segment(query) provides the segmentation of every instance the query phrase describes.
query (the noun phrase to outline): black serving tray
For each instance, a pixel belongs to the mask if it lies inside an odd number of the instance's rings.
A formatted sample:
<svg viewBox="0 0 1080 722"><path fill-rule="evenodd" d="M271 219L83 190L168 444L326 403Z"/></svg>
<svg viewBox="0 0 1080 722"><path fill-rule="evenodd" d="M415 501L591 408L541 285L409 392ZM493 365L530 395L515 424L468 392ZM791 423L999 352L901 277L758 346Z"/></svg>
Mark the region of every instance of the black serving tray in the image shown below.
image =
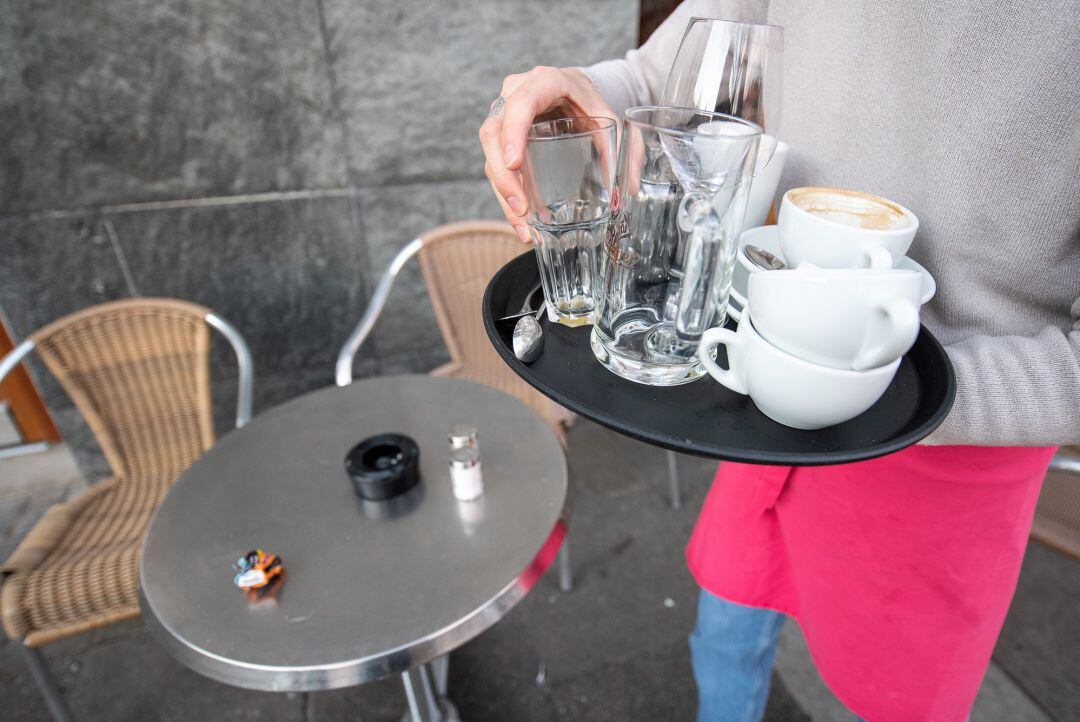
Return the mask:
<svg viewBox="0 0 1080 722"><path fill-rule="evenodd" d="M483 299L483 321L490 341L510 368L536 389L568 409L623 434L654 445L693 455L749 463L804 466L848 463L873 458L901 450L927 436L946 417L955 397L955 375L944 349L925 326L898 369L897 375L881 399L870 410L847 422L816 431L796 430L775 422L759 411L748 397L734 393L707 376L675 387L646 386L621 378L598 364L588 344L592 326L570 328L541 319L545 337L543 354L529 365L515 359L510 342L514 321L500 322L496 319L519 312L527 294L540 279L534 253L524 253L507 264L491 279ZM721 348L720 364L727 364Z"/></svg>

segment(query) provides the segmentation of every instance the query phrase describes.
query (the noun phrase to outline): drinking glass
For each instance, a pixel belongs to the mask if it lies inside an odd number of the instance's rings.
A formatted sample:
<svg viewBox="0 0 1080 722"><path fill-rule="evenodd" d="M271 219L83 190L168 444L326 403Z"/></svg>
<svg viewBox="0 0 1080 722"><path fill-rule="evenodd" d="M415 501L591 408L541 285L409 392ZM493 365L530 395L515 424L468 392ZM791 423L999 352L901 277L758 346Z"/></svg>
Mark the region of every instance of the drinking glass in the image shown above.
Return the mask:
<svg viewBox="0 0 1080 722"><path fill-rule="evenodd" d="M621 376L642 383L665 386L689 382L706 372L695 354L703 331L724 323L734 261L761 132L757 124L729 115L684 108L640 107L625 111L617 182L612 201L601 271L603 290L597 297L596 318L591 337L592 350L601 364Z"/></svg>
<svg viewBox="0 0 1080 722"><path fill-rule="evenodd" d="M530 209L528 223L538 261L549 321L578 326L592 321L599 274L598 258L609 216L612 189L615 175L617 128L614 119L597 117L571 117L534 123L529 129L522 170L523 185Z"/></svg>
<svg viewBox="0 0 1080 722"><path fill-rule="evenodd" d="M760 126L765 134L761 140L757 172L762 171L774 156L780 124L783 41L783 29L779 26L694 17L688 25L668 76L660 101L660 105L693 108L733 115L753 122Z"/></svg>

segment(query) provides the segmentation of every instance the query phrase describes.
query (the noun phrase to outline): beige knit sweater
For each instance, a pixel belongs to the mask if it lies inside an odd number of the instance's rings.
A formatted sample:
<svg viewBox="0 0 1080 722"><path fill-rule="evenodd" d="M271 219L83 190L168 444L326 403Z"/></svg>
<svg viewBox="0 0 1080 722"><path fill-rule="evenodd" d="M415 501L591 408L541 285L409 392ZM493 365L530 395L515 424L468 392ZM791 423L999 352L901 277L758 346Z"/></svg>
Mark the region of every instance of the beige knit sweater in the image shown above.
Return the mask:
<svg viewBox="0 0 1080 722"><path fill-rule="evenodd" d="M855 188L891 198L911 208L920 219L920 229L910 255L928 268L938 281L938 296L924 309L924 321L946 346L957 373L958 393L952 413L928 442L939 444L1036 445L1080 443L1080 3L1076 0L951 0L945 3L928 0L687 0L638 51L585 69L614 110L657 101L689 17L696 16L767 22L784 26L782 137L792 146L780 189L815 184Z"/></svg>

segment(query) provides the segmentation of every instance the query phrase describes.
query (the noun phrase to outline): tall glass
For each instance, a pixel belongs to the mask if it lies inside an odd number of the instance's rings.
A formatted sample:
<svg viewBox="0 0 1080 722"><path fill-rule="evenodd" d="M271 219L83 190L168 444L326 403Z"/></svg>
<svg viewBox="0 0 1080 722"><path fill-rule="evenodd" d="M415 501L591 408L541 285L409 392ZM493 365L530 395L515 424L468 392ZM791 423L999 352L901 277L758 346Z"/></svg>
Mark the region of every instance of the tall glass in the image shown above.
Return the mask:
<svg viewBox="0 0 1080 722"><path fill-rule="evenodd" d="M761 134L757 124L728 115L684 108L642 107L625 111L618 176L602 261L603 292L599 295L591 343L596 358L612 372L636 382L665 386L690 382L705 373L695 353L703 331L724 323L738 238Z"/></svg>
<svg viewBox="0 0 1080 722"><path fill-rule="evenodd" d="M718 19L694 18L688 24L660 98L660 105L692 108L733 115L753 122L762 127L764 134L758 156L758 170L763 169L772 159L780 126L783 43L783 28L775 25L745 23Z"/></svg>
<svg viewBox="0 0 1080 722"><path fill-rule="evenodd" d="M616 163L617 126L613 119L596 117L572 117L535 123L529 130L522 169L522 179L530 210L528 222L539 264L549 320L573 326L592 322L598 286L599 256L609 216Z"/></svg>

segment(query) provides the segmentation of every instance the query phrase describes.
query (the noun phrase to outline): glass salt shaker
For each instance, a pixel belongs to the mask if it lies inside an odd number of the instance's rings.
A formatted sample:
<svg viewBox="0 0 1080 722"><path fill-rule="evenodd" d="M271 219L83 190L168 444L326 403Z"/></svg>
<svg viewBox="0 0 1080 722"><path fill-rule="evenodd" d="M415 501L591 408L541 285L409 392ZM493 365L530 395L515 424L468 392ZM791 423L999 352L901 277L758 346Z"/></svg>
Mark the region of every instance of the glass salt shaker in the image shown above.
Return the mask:
<svg viewBox="0 0 1080 722"><path fill-rule="evenodd" d="M483 493L483 484L479 452L476 447L463 447L451 451L449 467L451 481L454 496L461 501L472 501L479 498Z"/></svg>

